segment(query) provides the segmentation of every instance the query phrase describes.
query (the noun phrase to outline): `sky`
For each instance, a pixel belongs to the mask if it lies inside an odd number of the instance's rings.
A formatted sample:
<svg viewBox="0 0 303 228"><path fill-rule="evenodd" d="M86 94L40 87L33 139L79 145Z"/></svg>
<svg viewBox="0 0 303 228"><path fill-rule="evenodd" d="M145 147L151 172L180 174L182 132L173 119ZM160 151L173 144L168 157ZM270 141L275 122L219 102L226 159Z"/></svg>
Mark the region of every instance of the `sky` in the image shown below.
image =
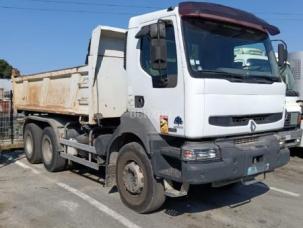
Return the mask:
<svg viewBox="0 0 303 228"><path fill-rule="evenodd" d="M75 66L84 64L89 39L94 28L99 25L105 25L117 27L126 28L130 17L171 6L175 6L181 1L173 0L134 0L130 1L122 0L0 0L0 59L5 59L12 65L20 70L22 74L26 74L57 69ZM280 1L276 0L212 0L212 2L230 6L251 12L280 28L281 34L273 38L282 39L288 43L289 51L298 51L303 50L303 26L301 25L303 21L303 0L297 0Z"/></svg>

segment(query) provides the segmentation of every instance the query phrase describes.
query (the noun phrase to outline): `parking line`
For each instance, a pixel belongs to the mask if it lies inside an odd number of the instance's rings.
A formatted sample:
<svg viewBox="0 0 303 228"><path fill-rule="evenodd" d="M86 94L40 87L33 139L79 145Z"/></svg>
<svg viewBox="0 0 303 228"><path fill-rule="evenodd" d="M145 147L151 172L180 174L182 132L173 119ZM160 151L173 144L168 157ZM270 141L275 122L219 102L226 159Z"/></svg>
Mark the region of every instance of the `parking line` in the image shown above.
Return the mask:
<svg viewBox="0 0 303 228"><path fill-rule="evenodd" d="M110 208L91 197L76 189L66 184L62 183L57 183L57 185L72 193L76 195L90 204L95 207L99 210L113 218L122 224L126 227L131 228L140 228L140 227L133 223L123 216L116 212L111 209Z"/></svg>
<svg viewBox="0 0 303 228"><path fill-rule="evenodd" d="M41 173L37 170L25 164L20 161L15 161L14 163L19 166L25 169L31 170L34 174L39 174ZM8 161L12 161L13 159L12 157L7 155L3 155L3 157L5 157Z"/></svg>
<svg viewBox="0 0 303 228"><path fill-rule="evenodd" d="M39 174L41 173L37 170L19 161L17 161L14 163L21 167L25 169L29 169L30 170L35 174Z"/></svg>
<svg viewBox="0 0 303 228"><path fill-rule="evenodd" d="M295 197L300 197L301 195L297 193L292 192L285 190L274 187L269 187L271 190L282 193L288 195Z"/></svg>
<svg viewBox="0 0 303 228"><path fill-rule="evenodd" d="M278 192L284 194L294 197L298 197L302 196L298 193L293 192L286 190L274 187L269 186L263 183L264 182L260 182L256 184L259 186L265 188L269 188L270 190Z"/></svg>
<svg viewBox="0 0 303 228"><path fill-rule="evenodd" d="M123 225L128 228L142 228L129 220L125 217L111 209L105 205L91 197L84 193L66 184L58 182L57 185L67 191L74 194L96 208L100 211L108 215ZM41 174L38 170L27 165L20 161L17 161L13 163L25 169L30 169L33 173L38 175ZM11 157L6 155L2 155L10 161L14 158Z"/></svg>

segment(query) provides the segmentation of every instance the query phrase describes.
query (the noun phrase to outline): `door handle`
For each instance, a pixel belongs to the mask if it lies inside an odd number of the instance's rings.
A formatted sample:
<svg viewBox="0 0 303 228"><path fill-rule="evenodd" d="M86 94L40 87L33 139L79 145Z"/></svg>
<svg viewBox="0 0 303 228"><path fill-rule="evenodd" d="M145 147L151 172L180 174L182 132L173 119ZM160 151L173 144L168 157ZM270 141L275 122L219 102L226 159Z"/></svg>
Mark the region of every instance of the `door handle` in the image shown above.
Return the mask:
<svg viewBox="0 0 303 228"><path fill-rule="evenodd" d="M145 103L144 96L135 96L135 108L143 108Z"/></svg>

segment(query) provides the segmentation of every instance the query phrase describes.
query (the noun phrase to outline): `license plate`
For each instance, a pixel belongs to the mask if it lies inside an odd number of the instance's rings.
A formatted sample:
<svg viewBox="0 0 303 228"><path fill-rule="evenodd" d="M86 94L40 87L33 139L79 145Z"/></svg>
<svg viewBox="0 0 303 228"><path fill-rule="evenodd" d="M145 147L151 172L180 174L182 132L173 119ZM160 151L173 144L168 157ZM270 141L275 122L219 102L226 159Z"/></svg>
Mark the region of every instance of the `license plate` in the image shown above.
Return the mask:
<svg viewBox="0 0 303 228"><path fill-rule="evenodd" d="M285 140L288 140L286 141L291 140L291 135L286 135L285 138Z"/></svg>
<svg viewBox="0 0 303 228"><path fill-rule="evenodd" d="M268 170L269 168L269 163L265 163L267 164L256 164L252 166L249 167L247 171L247 175L254 175L260 173L262 173Z"/></svg>

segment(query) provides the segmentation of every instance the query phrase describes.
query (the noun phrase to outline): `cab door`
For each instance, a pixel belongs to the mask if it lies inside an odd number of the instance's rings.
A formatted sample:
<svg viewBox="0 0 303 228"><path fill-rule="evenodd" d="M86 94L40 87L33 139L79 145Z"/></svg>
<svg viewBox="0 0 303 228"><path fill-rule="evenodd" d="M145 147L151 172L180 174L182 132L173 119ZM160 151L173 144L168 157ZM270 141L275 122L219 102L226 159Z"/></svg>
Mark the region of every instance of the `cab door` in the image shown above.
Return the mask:
<svg viewBox="0 0 303 228"><path fill-rule="evenodd" d="M178 34L179 29L178 29L175 16L169 16L171 17L160 18L165 21L165 23L167 54L167 67L162 70L153 69L151 62L151 38L149 33L144 34L137 39L135 46L136 54L128 54L128 58L136 58L138 64L130 64L133 62L128 60L129 93L129 110L131 111L144 113L149 119L159 133L166 135L173 135L184 136L184 86L181 63L181 55L180 42ZM157 22L156 20L152 22L146 23L136 30L130 30L129 35L134 36L140 31ZM162 83L161 80L164 75L167 80L167 83ZM132 45L128 45L128 53L131 52Z"/></svg>

